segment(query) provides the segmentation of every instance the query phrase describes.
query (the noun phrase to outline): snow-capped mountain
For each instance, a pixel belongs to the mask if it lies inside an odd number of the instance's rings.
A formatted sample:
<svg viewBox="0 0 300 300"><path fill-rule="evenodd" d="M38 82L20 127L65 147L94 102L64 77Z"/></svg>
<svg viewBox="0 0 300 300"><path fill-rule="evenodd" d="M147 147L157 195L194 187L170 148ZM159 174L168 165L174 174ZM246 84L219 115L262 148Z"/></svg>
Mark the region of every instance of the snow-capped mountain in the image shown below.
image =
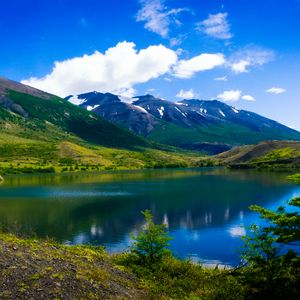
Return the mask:
<svg viewBox="0 0 300 300"><path fill-rule="evenodd" d="M194 99L175 102L160 99L150 95L140 96L132 98L124 97L108 93L91 92L75 96L70 96L66 98L69 102L94 112L106 119L112 122L127 128L137 134L142 135L158 142L190 149L202 149L204 145L215 143L233 145L255 143L264 140L276 139L277 140L300 140L300 133L277 122L248 111L238 109L216 100L200 100Z"/></svg>

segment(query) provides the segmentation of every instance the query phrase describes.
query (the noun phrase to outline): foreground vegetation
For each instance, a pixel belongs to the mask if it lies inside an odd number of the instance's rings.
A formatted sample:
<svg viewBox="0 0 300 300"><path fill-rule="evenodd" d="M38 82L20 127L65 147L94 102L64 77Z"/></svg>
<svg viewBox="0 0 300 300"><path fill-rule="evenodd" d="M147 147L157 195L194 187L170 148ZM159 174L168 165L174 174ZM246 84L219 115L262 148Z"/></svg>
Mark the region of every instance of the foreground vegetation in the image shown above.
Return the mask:
<svg viewBox="0 0 300 300"><path fill-rule="evenodd" d="M139 282L135 277L125 272L119 270L117 266L112 264L110 258L101 247L75 246L69 247L60 245L50 241L40 241L33 239L21 239L12 235L0 234L0 299L122 299L126 298L139 299L144 299L146 296L145 290L139 287Z"/></svg>

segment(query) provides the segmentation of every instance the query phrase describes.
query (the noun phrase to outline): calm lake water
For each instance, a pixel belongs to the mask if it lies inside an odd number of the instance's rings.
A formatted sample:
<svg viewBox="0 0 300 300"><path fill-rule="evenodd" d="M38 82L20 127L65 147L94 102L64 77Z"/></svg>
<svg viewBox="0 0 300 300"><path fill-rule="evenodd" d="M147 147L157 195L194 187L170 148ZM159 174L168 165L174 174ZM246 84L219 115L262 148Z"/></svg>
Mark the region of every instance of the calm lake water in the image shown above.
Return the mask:
<svg viewBox="0 0 300 300"><path fill-rule="evenodd" d="M268 208L274 208L292 198L300 195L300 187L284 179L286 174L261 173L250 171L230 171L223 169L207 168L199 169L154 170L79 174L19 176L7 177L4 183L0 185L0 223L2 228L29 234L34 233L39 237L51 237L65 244L87 244L104 245L109 252L124 251L130 244L130 234L143 225L143 217L139 211L151 209L157 222L164 222L168 227L172 237L171 248L177 256L190 258L205 263L217 263L235 265L239 262L239 251L242 245L241 237L247 232L244 226L260 222L256 213L249 212L248 207L252 204L258 204Z"/></svg>

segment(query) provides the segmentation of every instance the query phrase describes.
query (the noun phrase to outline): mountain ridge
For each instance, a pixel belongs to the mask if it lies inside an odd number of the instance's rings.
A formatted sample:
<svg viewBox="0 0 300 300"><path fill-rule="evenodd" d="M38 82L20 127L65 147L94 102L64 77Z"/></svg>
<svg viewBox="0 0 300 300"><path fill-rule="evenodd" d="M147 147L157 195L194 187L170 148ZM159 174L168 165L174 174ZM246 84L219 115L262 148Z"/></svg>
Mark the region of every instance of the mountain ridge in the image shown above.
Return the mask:
<svg viewBox="0 0 300 300"><path fill-rule="evenodd" d="M300 140L300 132L299 132L277 122L252 112L235 108L217 100L209 100L191 99L174 102L158 98L148 94L131 98L116 95L109 93L101 93L94 91L95 92L86 93L75 96L68 96L66 99L74 104L94 112L107 120L156 142L187 149L199 150L206 144L212 145L216 144L222 146L223 148L247 144L252 144L267 140Z"/></svg>

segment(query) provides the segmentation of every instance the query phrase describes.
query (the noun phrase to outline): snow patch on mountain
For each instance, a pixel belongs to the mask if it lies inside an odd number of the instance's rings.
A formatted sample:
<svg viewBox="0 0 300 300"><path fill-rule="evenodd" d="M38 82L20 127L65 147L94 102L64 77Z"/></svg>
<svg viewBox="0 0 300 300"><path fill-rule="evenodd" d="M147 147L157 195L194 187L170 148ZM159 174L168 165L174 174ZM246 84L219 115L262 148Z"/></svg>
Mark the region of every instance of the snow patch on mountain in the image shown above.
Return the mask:
<svg viewBox="0 0 300 300"><path fill-rule="evenodd" d="M90 106L91 105L87 106L87 110L90 111L100 106L99 103L98 105Z"/></svg>
<svg viewBox="0 0 300 300"><path fill-rule="evenodd" d="M188 104L180 102L175 102L176 105L187 106L188 106Z"/></svg>
<svg viewBox="0 0 300 300"><path fill-rule="evenodd" d="M164 116L164 108L162 105L159 109L158 107L157 109L159 113L161 118Z"/></svg>
<svg viewBox="0 0 300 300"><path fill-rule="evenodd" d="M80 105L84 103L85 101L86 103L86 99L80 98L79 99L77 95L74 95L68 99L69 102L75 105Z"/></svg>
<svg viewBox="0 0 300 300"><path fill-rule="evenodd" d="M149 112L145 109L142 107L138 105L133 105L137 108L139 108L137 109L147 114L149 114Z"/></svg>
<svg viewBox="0 0 300 300"><path fill-rule="evenodd" d="M220 114L224 117L226 117L226 116L223 112L223 111L219 109Z"/></svg>
<svg viewBox="0 0 300 300"><path fill-rule="evenodd" d="M185 113L184 113L179 109L175 106L175 109L179 112L186 118L187 117Z"/></svg>

